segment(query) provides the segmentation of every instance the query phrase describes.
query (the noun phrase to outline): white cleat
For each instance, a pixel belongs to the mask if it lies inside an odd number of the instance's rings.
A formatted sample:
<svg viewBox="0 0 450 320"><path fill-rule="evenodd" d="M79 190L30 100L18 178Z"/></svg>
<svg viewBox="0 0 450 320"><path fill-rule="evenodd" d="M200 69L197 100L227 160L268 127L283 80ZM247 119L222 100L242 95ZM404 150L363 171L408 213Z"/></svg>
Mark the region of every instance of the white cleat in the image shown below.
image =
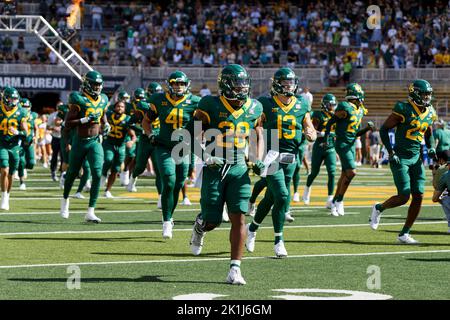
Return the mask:
<svg viewBox="0 0 450 320"><path fill-rule="evenodd" d="M99 223L101 222L101 219L96 216L94 212L94 208L90 207L88 209L88 213L86 214L85 219L86 222Z"/></svg>
<svg viewBox="0 0 450 320"><path fill-rule="evenodd" d="M62 198L61 201L60 213L62 218L67 219L69 218L69 198L66 199Z"/></svg>
<svg viewBox="0 0 450 320"><path fill-rule="evenodd" d="M293 202L300 202L300 196L298 192L295 192L293 196Z"/></svg>
<svg viewBox="0 0 450 320"><path fill-rule="evenodd" d="M343 216L345 215L344 206L344 202L342 201L338 202L337 200L335 203L335 204L338 215Z"/></svg>
<svg viewBox="0 0 450 320"><path fill-rule="evenodd" d="M247 229L247 236L245 244L246 248L248 252L254 252L255 246L256 236L257 232L256 231L252 232L249 230L250 224L250 222L247 226L246 231Z"/></svg>
<svg viewBox="0 0 450 320"><path fill-rule="evenodd" d="M284 245L284 241L282 240L281 240L276 244L275 244L274 248L275 254L277 258L283 258L288 256L286 249Z"/></svg>
<svg viewBox="0 0 450 320"><path fill-rule="evenodd" d="M242 276L240 269L241 268L235 267L231 267L227 277L226 282L233 285L245 285L246 283L246 282Z"/></svg>
<svg viewBox="0 0 450 320"><path fill-rule="evenodd" d="M172 218L170 221L164 221L163 224L163 230L162 235L164 239L172 239L173 235L172 233L173 229L173 225L174 225Z"/></svg>
<svg viewBox="0 0 450 320"><path fill-rule="evenodd" d="M199 214L197 217L193 227L192 235L191 236L190 245L192 253L196 256L200 255L200 254L202 250L204 239L206 232L202 231L202 224L203 222Z"/></svg>
<svg viewBox="0 0 450 320"><path fill-rule="evenodd" d="M128 186L130 182L130 180L129 171L124 171L123 174L123 184L124 186Z"/></svg>
<svg viewBox="0 0 450 320"><path fill-rule="evenodd" d="M89 192L91 188L91 181L89 180L87 180L86 184L83 189L84 192Z"/></svg>
<svg viewBox="0 0 450 320"><path fill-rule="evenodd" d="M291 215L290 211L289 211L285 213L285 221L286 221L290 223L295 221L294 217Z"/></svg>
<svg viewBox="0 0 450 320"><path fill-rule="evenodd" d="M253 203L249 202L249 206L248 206L249 208L247 212L247 215L253 217L255 216L256 212L256 208L255 203Z"/></svg>
<svg viewBox="0 0 450 320"><path fill-rule="evenodd" d="M332 201L331 206L331 215L335 217L339 216L339 215L337 211L336 204L336 202L333 203Z"/></svg>
<svg viewBox="0 0 450 320"><path fill-rule="evenodd" d="M408 233L403 234L405 235L399 236L397 237L398 241L403 244L419 244L419 242L411 237Z"/></svg>
<svg viewBox="0 0 450 320"><path fill-rule="evenodd" d="M104 197L109 199L113 199L114 197L111 193L110 191L106 191L104 195Z"/></svg>
<svg viewBox="0 0 450 320"><path fill-rule="evenodd" d="M190 198L185 197L182 202L181 204L184 205L189 206L193 205L192 204L189 199Z"/></svg>
<svg viewBox="0 0 450 320"><path fill-rule="evenodd" d="M106 176L101 176L100 188L102 189L104 188L106 184L107 178Z"/></svg>
<svg viewBox="0 0 450 320"><path fill-rule="evenodd" d="M375 208L377 204L375 204L374 206L373 204L371 216L369 220L370 224L370 226L373 230L377 230L377 229L379 225L381 216L381 212Z"/></svg>
<svg viewBox="0 0 450 320"><path fill-rule="evenodd" d="M305 205L309 205L310 203L311 187L309 187L305 186L303 197L303 201Z"/></svg>
<svg viewBox="0 0 450 320"><path fill-rule="evenodd" d="M224 222L228 222L230 221L228 213L227 207L225 204L223 209L222 216L222 221Z"/></svg>
<svg viewBox="0 0 450 320"><path fill-rule="evenodd" d="M85 199L85 196L83 195L79 192L75 193L73 197L77 199Z"/></svg>
<svg viewBox="0 0 450 320"><path fill-rule="evenodd" d="M137 178L137 177L135 178L131 177L127 186L127 191L130 192L137 192L136 184Z"/></svg>
<svg viewBox="0 0 450 320"><path fill-rule="evenodd" d="M24 191L26 191L26 187L25 183L22 183L21 185L20 183L19 190Z"/></svg>
<svg viewBox="0 0 450 320"><path fill-rule="evenodd" d="M9 193L3 191L2 196L0 208L2 210L9 211L10 207L9 206Z"/></svg>
<svg viewBox="0 0 450 320"><path fill-rule="evenodd" d="M158 209L162 209L161 195L159 195L158 198L157 207Z"/></svg>
<svg viewBox="0 0 450 320"><path fill-rule="evenodd" d="M326 203L326 209L331 209L332 205L333 196L331 195L330 197L329 195Z"/></svg>
<svg viewBox="0 0 450 320"><path fill-rule="evenodd" d="M60 184L59 182L60 189L64 189L65 178L66 172L63 172L61 175L60 180Z"/></svg>
<svg viewBox="0 0 450 320"><path fill-rule="evenodd" d="M120 181L120 185L122 186L126 186L124 182L124 176L125 176L124 172L121 172L119 176Z"/></svg>

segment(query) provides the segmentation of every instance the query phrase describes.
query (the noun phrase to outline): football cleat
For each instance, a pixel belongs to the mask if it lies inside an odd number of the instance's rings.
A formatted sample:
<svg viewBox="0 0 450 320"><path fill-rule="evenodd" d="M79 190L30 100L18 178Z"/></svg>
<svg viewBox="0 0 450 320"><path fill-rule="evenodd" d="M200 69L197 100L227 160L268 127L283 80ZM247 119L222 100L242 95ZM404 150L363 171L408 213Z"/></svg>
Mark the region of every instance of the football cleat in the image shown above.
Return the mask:
<svg viewBox="0 0 450 320"><path fill-rule="evenodd" d="M337 213L336 202L331 202L331 215L336 217L339 216L338 211Z"/></svg>
<svg viewBox="0 0 450 320"><path fill-rule="evenodd" d="M61 201L60 213L62 218L67 219L69 218L69 198L66 199L62 198Z"/></svg>
<svg viewBox="0 0 450 320"><path fill-rule="evenodd" d="M235 267L231 267L227 277L226 282L233 285L245 285L246 283L246 282L242 276L240 269L241 268Z"/></svg>
<svg viewBox="0 0 450 320"><path fill-rule="evenodd" d="M25 183L21 183L19 187L19 190L24 191L26 191L26 187Z"/></svg>
<svg viewBox="0 0 450 320"><path fill-rule="evenodd" d="M291 214L289 210L288 212L285 213L285 221L286 221L290 223L296 220L294 218Z"/></svg>
<svg viewBox="0 0 450 320"><path fill-rule="evenodd" d="M247 212L247 216L248 215L252 217L254 217L256 213L256 208L255 203L253 203L249 202L249 206L248 206L249 208Z"/></svg>
<svg viewBox="0 0 450 320"><path fill-rule="evenodd" d="M184 205L189 206L193 205L192 204L189 199L190 198L185 197L182 202L181 204Z"/></svg>
<svg viewBox="0 0 450 320"><path fill-rule="evenodd" d="M89 192L91 188L91 181L89 180L87 180L86 184L83 189L84 192Z"/></svg>
<svg viewBox="0 0 450 320"><path fill-rule="evenodd" d="M76 193L75 193L73 197L77 199L85 199L85 196L79 192L78 192Z"/></svg>
<svg viewBox="0 0 450 320"><path fill-rule="evenodd" d="M9 204L9 194L6 192L2 192L2 196L0 208L2 210L8 211L10 209Z"/></svg>
<svg viewBox="0 0 450 320"><path fill-rule="evenodd" d="M298 192L295 192L293 196L293 202L300 202L300 197Z"/></svg>
<svg viewBox="0 0 450 320"><path fill-rule="evenodd" d="M130 192L137 192L136 184L137 178L131 177L129 180L129 182L127 186L127 191Z"/></svg>
<svg viewBox="0 0 450 320"><path fill-rule="evenodd" d="M309 187L305 186L303 197L303 200L304 204L309 205L310 203L311 187Z"/></svg>
<svg viewBox="0 0 450 320"><path fill-rule="evenodd" d="M110 191L106 191L104 195L106 197L104 198L108 198L111 199L115 197L111 194L111 192Z"/></svg>
<svg viewBox="0 0 450 320"><path fill-rule="evenodd" d="M405 235L399 236L397 237L398 241L403 244L419 244L419 242L411 237L408 233L403 234Z"/></svg>
<svg viewBox="0 0 450 320"><path fill-rule="evenodd" d="M88 210L88 212L85 217L85 221L87 222L96 223L100 223L101 221L101 219L96 216L94 212L94 208L93 207L89 207Z"/></svg>
<svg viewBox="0 0 450 320"><path fill-rule="evenodd" d="M275 254L277 258L283 258L288 256L287 252L284 245L284 241L282 240L281 240L276 244L275 244L274 248Z"/></svg>
<svg viewBox="0 0 450 320"><path fill-rule="evenodd" d="M329 195L326 203L326 209L331 209L332 205L333 196L331 195L330 197Z"/></svg>
<svg viewBox="0 0 450 320"><path fill-rule="evenodd" d="M342 201L338 202L337 200L335 203L335 205L338 215L343 216L344 216L345 212L344 211L344 202Z"/></svg>
<svg viewBox="0 0 450 320"><path fill-rule="evenodd" d="M201 214L200 213L197 217L193 227L192 236L191 235L190 245L192 253L196 256L200 254L202 250L204 239L206 233L202 230L202 226L203 222L201 218Z"/></svg>
<svg viewBox="0 0 450 320"><path fill-rule="evenodd" d="M163 230L162 235L164 239L172 239L173 233L172 235L173 226L174 224L172 219L169 221L164 221L163 224Z"/></svg>
<svg viewBox="0 0 450 320"><path fill-rule="evenodd" d="M374 206L373 204L371 216L369 220L370 224L370 227L374 230L376 230L378 228L381 216L381 212L375 208L377 204L375 204Z"/></svg>
<svg viewBox="0 0 450 320"><path fill-rule="evenodd" d="M253 232L249 230L250 224L251 223L247 224L247 236L245 244L246 248L248 252L254 252L255 246L256 236L257 232L255 231Z"/></svg>

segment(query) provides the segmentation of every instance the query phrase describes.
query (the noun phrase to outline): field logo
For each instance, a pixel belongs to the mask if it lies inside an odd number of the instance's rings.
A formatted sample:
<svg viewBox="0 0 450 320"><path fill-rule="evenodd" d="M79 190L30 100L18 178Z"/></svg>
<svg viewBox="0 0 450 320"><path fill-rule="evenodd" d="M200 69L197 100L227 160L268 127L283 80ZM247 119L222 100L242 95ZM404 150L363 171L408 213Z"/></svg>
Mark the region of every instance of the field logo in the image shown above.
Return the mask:
<svg viewBox="0 0 450 320"><path fill-rule="evenodd" d="M70 275L67 280L66 285L69 290L77 289L81 289L81 269L78 267L80 266L72 265L67 267L67 271L68 275L69 273Z"/></svg>
<svg viewBox="0 0 450 320"><path fill-rule="evenodd" d="M374 265L370 265L367 269L367 273L369 276L366 283L369 290L380 290L381 288L381 271L379 266Z"/></svg>

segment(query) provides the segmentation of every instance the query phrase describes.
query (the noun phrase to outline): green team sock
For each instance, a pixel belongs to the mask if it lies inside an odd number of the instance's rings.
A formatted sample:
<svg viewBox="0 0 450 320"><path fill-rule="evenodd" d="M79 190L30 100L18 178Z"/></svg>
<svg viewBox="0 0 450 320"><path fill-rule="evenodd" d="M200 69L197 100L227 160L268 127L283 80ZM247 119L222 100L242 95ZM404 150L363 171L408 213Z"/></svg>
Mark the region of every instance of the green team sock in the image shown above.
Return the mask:
<svg viewBox="0 0 450 320"><path fill-rule="evenodd" d="M376 204L375 206L376 210L381 211L379 212L383 212L384 211L384 207L383 209L382 204Z"/></svg>
<svg viewBox="0 0 450 320"><path fill-rule="evenodd" d="M405 234L409 234L410 232L410 230L411 228L405 226L405 228L404 226L399 235L399 236L403 236Z"/></svg>
<svg viewBox="0 0 450 320"><path fill-rule="evenodd" d="M253 220L250 225L249 227L249 231L253 232L257 231L260 225L261 224L258 224Z"/></svg>
<svg viewBox="0 0 450 320"><path fill-rule="evenodd" d="M338 195L333 198L333 202L340 202L342 201L344 196L342 195Z"/></svg>
<svg viewBox="0 0 450 320"><path fill-rule="evenodd" d="M283 233L275 233L275 239L274 243L275 245L279 242L283 240Z"/></svg>

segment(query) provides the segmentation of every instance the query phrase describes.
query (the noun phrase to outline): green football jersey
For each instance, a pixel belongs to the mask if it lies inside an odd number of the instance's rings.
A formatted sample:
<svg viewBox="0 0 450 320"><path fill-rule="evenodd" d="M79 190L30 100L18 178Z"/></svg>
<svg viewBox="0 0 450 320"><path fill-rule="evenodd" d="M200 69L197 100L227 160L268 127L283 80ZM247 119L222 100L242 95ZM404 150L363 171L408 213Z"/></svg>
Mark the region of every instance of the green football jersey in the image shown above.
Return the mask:
<svg viewBox="0 0 450 320"><path fill-rule="evenodd" d="M271 145L273 141L277 141L279 146L278 151L288 153L297 154L302 143L303 131L303 122L305 115L311 111L308 103L300 97L292 97L291 101L289 105L285 105L275 96L263 96L258 99L263 108L264 129L267 129L267 148L270 150L276 147ZM276 137L272 137L272 134L276 134Z"/></svg>
<svg viewBox="0 0 450 320"><path fill-rule="evenodd" d="M128 130L132 124L131 117L125 114L119 115L114 112L109 111L107 114L107 120L111 127L111 130L105 140L111 144L120 146L125 143L125 139L127 135Z"/></svg>
<svg viewBox="0 0 450 320"><path fill-rule="evenodd" d="M343 145L350 145L354 143L356 139L356 133L360 130L361 124L362 119L366 112L366 110L363 106L358 108L355 104L347 101L344 101L339 103L335 111L335 112L342 111L346 111L347 115L346 118L340 119L337 120L335 129L336 139L336 144Z"/></svg>
<svg viewBox="0 0 450 320"><path fill-rule="evenodd" d="M396 153L401 157L409 159L420 155L420 146L424 138L424 135L428 128L436 118L436 114L433 108L427 107L424 112L421 112L419 108L411 101L404 101L402 102L397 102L393 109L392 113L398 115L402 119L400 124L397 125L395 133L395 144L394 149Z"/></svg>
<svg viewBox="0 0 450 320"><path fill-rule="evenodd" d="M223 96L204 96L199 102L197 111L203 113L208 120L210 129L218 129L221 133L209 141L207 141L207 146L217 140L217 147L222 149L222 155L213 153L212 155L223 157L232 163L245 164L245 154L251 130L254 129L262 114L263 110L261 103L255 99L248 99L240 109L235 110Z"/></svg>
<svg viewBox="0 0 450 320"><path fill-rule="evenodd" d="M150 106L149 115L148 115L150 119L154 119L159 118L159 132L156 139L160 143L170 148L171 148L179 142L171 141L172 133L179 129L185 128L192 118L194 113L198 106L200 99L200 97L190 94L185 95L183 98L177 101L172 100L168 93L156 93L149 97Z"/></svg>
<svg viewBox="0 0 450 320"><path fill-rule="evenodd" d="M311 119L318 123L317 130L319 132L325 133L326 129L327 122L332 118L332 114L324 110L321 110L317 111L317 110L312 113ZM320 137L319 134L315 142L315 144L321 145L324 141L324 137ZM334 139L335 138L331 139L327 145L327 149L334 148ZM333 125L330 131L330 137L334 137L335 135L335 125Z"/></svg>
<svg viewBox="0 0 450 320"><path fill-rule="evenodd" d="M433 135L435 139L439 139L436 145L436 152L442 152L450 149L450 130L448 129L439 128L435 130Z"/></svg>
<svg viewBox="0 0 450 320"><path fill-rule="evenodd" d="M100 123L101 118L106 111L108 106L108 98L105 94L101 94L96 101L90 97L79 92L72 92L69 97L69 105L76 105L78 109L79 113L78 114L79 118L87 117L92 114L96 116L94 123Z"/></svg>
<svg viewBox="0 0 450 320"><path fill-rule="evenodd" d="M20 125L22 121L26 121L28 114L26 109L22 108L20 104L8 112L2 101L0 104L0 141L3 145L12 146L18 145L20 140L20 136L14 135L10 132L10 128L14 128L19 131L22 129Z"/></svg>
<svg viewBox="0 0 450 320"><path fill-rule="evenodd" d="M31 144L32 141L35 134L35 122L38 117L38 114L35 112L31 112L31 110L24 108L25 111L27 115L27 119L26 122L28 130L28 134L27 136L23 138L23 141L29 144Z"/></svg>
<svg viewBox="0 0 450 320"><path fill-rule="evenodd" d="M126 108L125 113L131 117L131 122L135 123L132 127L133 130L135 130L137 136L140 136L143 132L142 126L141 126L144 116L149 109L149 105L147 101L139 100L141 101L133 101L129 103L126 103Z"/></svg>

